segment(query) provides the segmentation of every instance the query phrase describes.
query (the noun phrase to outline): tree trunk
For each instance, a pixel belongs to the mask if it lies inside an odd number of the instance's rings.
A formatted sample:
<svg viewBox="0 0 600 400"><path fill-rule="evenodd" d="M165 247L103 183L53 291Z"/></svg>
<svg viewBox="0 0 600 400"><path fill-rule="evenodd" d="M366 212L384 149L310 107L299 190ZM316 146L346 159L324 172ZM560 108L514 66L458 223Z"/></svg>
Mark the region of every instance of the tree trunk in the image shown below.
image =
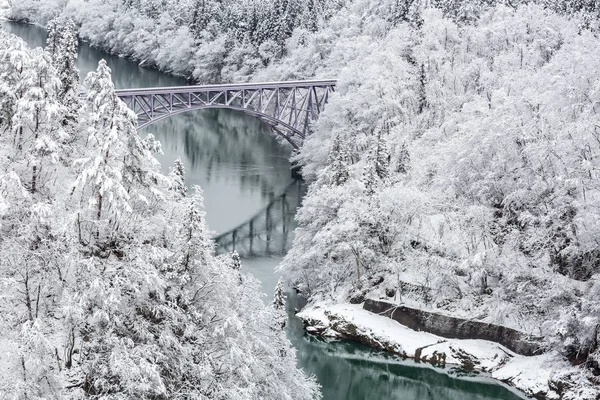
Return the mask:
<svg viewBox="0 0 600 400"><path fill-rule="evenodd" d="M37 170L37 165L34 165L32 174L31 191L32 194L36 192ZM37 138L38 140L39 122L39 111L36 111L36 118L34 142L33 144L35 149Z"/></svg>
<svg viewBox="0 0 600 400"><path fill-rule="evenodd" d="M25 301L28 312L29 320L33 322L33 316L32 307L29 289L29 271L27 271L25 277L24 283L25 289Z"/></svg>
<svg viewBox="0 0 600 400"><path fill-rule="evenodd" d="M99 222L101 218L102 206L103 198L102 194L99 193L98 196L97 215L97 221ZM99 223L97 226L96 237L97 240L99 237Z"/></svg>
<svg viewBox="0 0 600 400"><path fill-rule="evenodd" d="M34 164L33 168L31 186L31 192L32 194L36 192L37 171L37 166L35 165Z"/></svg>

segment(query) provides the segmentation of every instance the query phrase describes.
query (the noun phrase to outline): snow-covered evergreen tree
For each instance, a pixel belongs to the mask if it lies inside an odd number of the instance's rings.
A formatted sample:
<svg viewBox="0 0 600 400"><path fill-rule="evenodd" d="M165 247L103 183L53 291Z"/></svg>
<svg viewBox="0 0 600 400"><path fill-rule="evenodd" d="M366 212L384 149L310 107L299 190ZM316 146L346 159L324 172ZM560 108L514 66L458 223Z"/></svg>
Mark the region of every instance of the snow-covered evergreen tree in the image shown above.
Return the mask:
<svg viewBox="0 0 600 400"><path fill-rule="evenodd" d="M400 147L398 152L396 164L395 171L402 174L406 174L410 168L410 154L407 147L405 141Z"/></svg>
<svg viewBox="0 0 600 400"><path fill-rule="evenodd" d="M127 150L123 142L127 139L127 135L136 134L134 122L124 104L116 97L114 86L111 80L110 70L103 59L99 64L96 72L91 72L86 79L85 84L88 89L87 106L89 110L90 120L89 137L91 142L95 144L94 149L88 156L78 161L82 169L73 187L81 190L82 200L86 201L93 211L97 226L95 232L97 237L100 233L100 223L102 219L112 222L113 226L117 224L123 213L128 213L132 211L131 196L126 187L127 183L124 179L124 167L122 163Z"/></svg>
<svg viewBox="0 0 600 400"><path fill-rule="evenodd" d="M76 66L78 43L78 35L75 23L71 20L67 20L64 24L60 25L60 34L58 42L55 46L56 52L53 57L53 62L57 70L61 83L61 100L67 109L66 121L73 121L80 107L79 94L79 72ZM50 31L48 36L50 38Z"/></svg>
<svg viewBox="0 0 600 400"><path fill-rule="evenodd" d="M376 149L376 145L375 148L370 149L365 161L363 174L362 178L362 182L364 186L365 193L367 196L371 196L375 194L380 184L380 179L378 173L378 161Z"/></svg>
<svg viewBox="0 0 600 400"><path fill-rule="evenodd" d="M271 302L271 305L279 321L281 328L285 328L287 318L286 311L286 303L285 284L284 280L280 277L275 288L274 296Z"/></svg>
<svg viewBox="0 0 600 400"><path fill-rule="evenodd" d="M46 41L46 45L45 49L53 58L54 61L59 53L61 34L60 17L55 17L49 21L46 25L47 36Z"/></svg>
<svg viewBox="0 0 600 400"><path fill-rule="evenodd" d="M31 141L31 145L27 147L30 165L32 170L30 184L30 189L33 194L38 190L38 179L45 162L58 163L62 144L68 138L58 122L64 114L64 110L58 99L60 88L60 82L56 77L56 73L52 65L49 54L40 49L35 49L31 53L28 63L18 85L21 91L21 96L16 104L15 111L12 117L12 125L19 149L25 143Z"/></svg>
<svg viewBox="0 0 600 400"><path fill-rule="evenodd" d="M330 155L329 163L331 166L331 183L338 186L344 184L349 178L349 166L350 158L346 143L342 139L341 135L338 134L334 139Z"/></svg>
<svg viewBox="0 0 600 400"><path fill-rule="evenodd" d="M177 158L174 163L172 167L170 167L170 171L169 176L173 183L172 189L176 192L183 196L185 196L187 192L187 189L185 181L185 168L183 164L179 158Z"/></svg>
<svg viewBox="0 0 600 400"><path fill-rule="evenodd" d="M374 151L375 155L375 172L380 180L385 183L389 175L390 154L386 138L382 129L379 129L376 136L376 142Z"/></svg>

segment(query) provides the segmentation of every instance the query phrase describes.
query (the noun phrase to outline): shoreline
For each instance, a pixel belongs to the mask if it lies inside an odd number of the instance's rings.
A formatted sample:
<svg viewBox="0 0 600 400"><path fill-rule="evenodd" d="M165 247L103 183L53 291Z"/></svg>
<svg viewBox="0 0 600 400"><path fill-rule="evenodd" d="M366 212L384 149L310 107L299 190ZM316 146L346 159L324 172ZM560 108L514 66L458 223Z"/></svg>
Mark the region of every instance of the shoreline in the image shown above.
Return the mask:
<svg viewBox="0 0 600 400"><path fill-rule="evenodd" d="M108 54L128 61L137 64L138 67L145 69L152 70L168 75L185 80L188 85L198 84L198 82L183 74L179 74L162 68L154 63L150 63L145 60L139 59L127 54L121 54L113 52L109 49L103 46L90 41L89 38L78 36L79 42L85 44L90 47L101 51ZM33 26L45 30L45 26L36 21L24 19L13 19L9 17L10 7L7 3L0 0L0 21Z"/></svg>
<svg viewBox="0 0 600 400"><path fill-rule="evenodd" d="M488 377L517 391L523 398L552 399L572 398L587 399L585 388L580 388L579 393L572 393L559 385L553 385L555 376L575 369L556 352L549 352L532 356L520 355L495 342L476 339L450 339L424 332L413 330L387 317L375 314L363 309L361 304L318 304L308 305L295 315L303 321L306 332L311 334L327 338L356 341L373 348L393 354L404 360L411 359L417 364L424 364L444 373L447 367L457 367L467 371L485 373Z"/></svg>

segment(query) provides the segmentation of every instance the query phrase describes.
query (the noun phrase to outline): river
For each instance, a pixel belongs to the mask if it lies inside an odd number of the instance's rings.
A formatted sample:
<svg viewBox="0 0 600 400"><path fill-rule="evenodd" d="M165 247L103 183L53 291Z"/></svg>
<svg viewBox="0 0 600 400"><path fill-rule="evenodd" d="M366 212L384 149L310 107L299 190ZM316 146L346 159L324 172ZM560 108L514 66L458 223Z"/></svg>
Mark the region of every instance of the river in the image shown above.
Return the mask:
<svg viewBox="0 0 600 400"><path fill-rule="evenodd" d="M208 224L215 234L224 236L222 247L227 248L227 233L236 230L243 232L249 220L257 221L258 230L253 241L241 241L235 244L243 258L244 269L261 280L265 293L271 295L278 279L274 269L291 244L294 226L293 215L304 193L304 184L291 180L289 157L292 150L284 146L259 122L250 117L227 110L205 110L173 116L148 127L140 134L153 133L162 143L164 155L159 157L165 173L176 159L180 158L185 165L187 186L200 185L203 190ZM408 361L346 341L328 341L305 334L300 321L293 316L294 309L301 306L301 300L290 293L287 307L290 318L287 328L288 337L296 348L299 366L307 372L316 376L322 387L325 400L399 399L404 400L512 400L523 399L518 394L482 375L469 376L464 372L454 368L439 369ZM104 58L111 69L116 88L148 87L186 85L185 80L152 70L141 68L135 63L105 53L82 43L79 50L78 67L82 76L95 69L98 61ZM2 27L21 37L32 47L44 46L46 32L38 27L2 21ZM270 221L261 225L259 221Z"/></svg>

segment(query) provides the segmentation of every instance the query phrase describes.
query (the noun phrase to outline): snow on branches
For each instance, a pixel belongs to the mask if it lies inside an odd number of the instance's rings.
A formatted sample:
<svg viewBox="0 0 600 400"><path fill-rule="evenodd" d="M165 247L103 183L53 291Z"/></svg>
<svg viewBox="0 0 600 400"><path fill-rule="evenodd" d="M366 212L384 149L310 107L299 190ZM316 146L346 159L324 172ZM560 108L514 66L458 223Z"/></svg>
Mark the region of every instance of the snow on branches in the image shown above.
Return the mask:
<svg viewBox="0 0 600 400"><path fill-rule="evenodd" d="M4 95L0 102L0 320L1 346L9 345L9 351L0 353L4 381L0 388L0 397L52 398L63 399L87 397L132 399L155 398L319 399L320 395L315 380L296 368L294 351L279 326L280 316L262 302L257 281L240 273L239 257L214 255L211 234L205 222L201 188L186 191L183 164L177 162L170 177L162 175L154 153L160 152L160 144L150 135L142 139L137 133L135 116L116 96L109 69L103 60L85 80L86 96L81 109L66 118L70 91L79 91L65 76L63 67L73 61L73 39L54 41L51 23L50 48L57 54L72 54L59 62L43 49L29 50L21 40L0 31L0 89Z"/></svg>

